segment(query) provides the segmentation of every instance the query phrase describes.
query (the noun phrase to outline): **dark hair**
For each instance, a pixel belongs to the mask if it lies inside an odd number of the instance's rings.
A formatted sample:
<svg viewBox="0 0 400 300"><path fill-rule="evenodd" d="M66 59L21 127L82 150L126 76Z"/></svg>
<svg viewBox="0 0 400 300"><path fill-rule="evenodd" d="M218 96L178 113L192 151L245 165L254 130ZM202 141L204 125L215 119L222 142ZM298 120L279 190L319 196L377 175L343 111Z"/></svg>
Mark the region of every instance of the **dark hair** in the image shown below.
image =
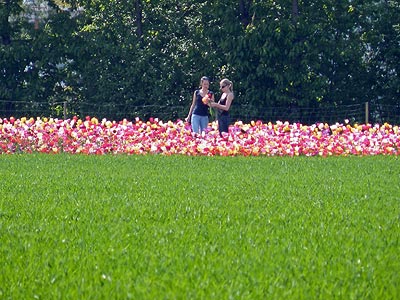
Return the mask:
<svg viewBox="0 0 400 300"><path fill-rule="evenodd" d="M210 82L210 79L206 76L205 76L201 77L201 78L199 86L200 88L202 85L203 81L207 81Z"/></svg>

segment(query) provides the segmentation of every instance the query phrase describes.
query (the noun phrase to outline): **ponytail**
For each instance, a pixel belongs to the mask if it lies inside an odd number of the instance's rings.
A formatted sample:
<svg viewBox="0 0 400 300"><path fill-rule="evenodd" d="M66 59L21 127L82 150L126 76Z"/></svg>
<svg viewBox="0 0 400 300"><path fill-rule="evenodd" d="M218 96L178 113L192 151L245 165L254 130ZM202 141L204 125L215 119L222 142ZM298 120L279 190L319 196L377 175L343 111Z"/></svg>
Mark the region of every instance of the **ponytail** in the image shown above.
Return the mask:
<svg viewBox="0 0 400 300"><path fill-rule="evenodd" d="M233 93L233 85L232 81L228 80L230 79L225 78L221 80L221 84L222 82L223 84L228 86L231 93L232 91Z"/></svg>

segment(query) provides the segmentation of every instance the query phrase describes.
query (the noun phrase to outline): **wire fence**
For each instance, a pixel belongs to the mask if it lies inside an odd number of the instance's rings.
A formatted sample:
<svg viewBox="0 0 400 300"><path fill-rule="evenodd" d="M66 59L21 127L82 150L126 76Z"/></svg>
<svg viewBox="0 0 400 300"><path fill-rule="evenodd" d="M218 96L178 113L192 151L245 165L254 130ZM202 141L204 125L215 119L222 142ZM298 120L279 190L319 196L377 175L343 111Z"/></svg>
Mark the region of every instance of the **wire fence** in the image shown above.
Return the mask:
<svg viewBox="0 0 400 300"><path fill-rule="evenodd" d="M235 102L232 106L230 112L232 122L238 120L245 122L249 122L252 120L259 120L266 122L287 121L291 123L298 122L304 124L312 124L320 122L331 124L337 122L341 123L347 120L352 123L381 123L400 124L400 105L394 105L372 104L367 102L359 104L335 106L311 107L263 107L252 105L242 105ZM132 120L138 117L142 120L147 120L151 117L166 121L171 120L183 119L188 115L189 105L162 105L158 104L137 106L124 104L109 103L103 104L59 102L51 103L20 101L9 101L0 99L0 118L8 118L12 116L16 118L25 117L54 117L66 119L76 116L82 118L89 116L98 118L118 121L124 119ZM215 118L215 115L210 118Z"/></svg>

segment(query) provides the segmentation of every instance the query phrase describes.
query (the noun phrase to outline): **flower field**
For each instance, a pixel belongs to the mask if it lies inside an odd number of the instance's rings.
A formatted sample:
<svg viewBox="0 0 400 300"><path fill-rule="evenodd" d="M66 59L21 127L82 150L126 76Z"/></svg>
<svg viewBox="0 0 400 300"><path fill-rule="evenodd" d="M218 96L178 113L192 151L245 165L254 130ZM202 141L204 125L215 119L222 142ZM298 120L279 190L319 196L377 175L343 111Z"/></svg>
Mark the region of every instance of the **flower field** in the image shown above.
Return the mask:
<svg viewBox="0 0 400 300"><path fill-rule="evenodd" d="M178 154L192 156L324 156L371 155L400 155L400 135L398 126L389 124L349 124L346 120L344 123L328 124L321 123L308 125L278 121L274 123L264 123L260 121L253 121L248 124L238 121L230 126L230 132L220 137L216 122L210 123L206 132L199 136L192 134L190 125L181 120L165 122L156 118L152 118L147 121L143 121L138 118L132 121L126 119L119 121L102 120L92 117L81 119L76 116L67 120L48 118L11 118L0 119L0 153L6 154L21 153L32 153L109 154L160 154L169 155Z"/></svg>

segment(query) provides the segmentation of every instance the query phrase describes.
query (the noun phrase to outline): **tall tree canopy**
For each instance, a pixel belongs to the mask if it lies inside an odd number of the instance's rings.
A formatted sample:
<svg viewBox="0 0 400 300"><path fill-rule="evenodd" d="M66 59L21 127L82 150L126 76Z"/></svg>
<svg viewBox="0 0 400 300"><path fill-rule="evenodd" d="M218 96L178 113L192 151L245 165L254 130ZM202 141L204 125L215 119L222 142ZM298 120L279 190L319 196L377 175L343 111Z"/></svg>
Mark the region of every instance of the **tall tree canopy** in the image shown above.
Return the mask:
<svg viewBox="0 0 400 300"><path fill-rule="evenodd" d="M219 80L226 76L234 82L237 103L250 110L263 111L266 107L287 106L293 109L362 103L366 101L378 104L400 105L399 96L400 7L397 1L372 0L368 1L352 0L335 1L331 0L289 1L254 0L221 0L200 2L192 0L48 0L8 0L0 2L0 112L15 115L23 111L28 115L35 113L35 108L48 106L49 114L60 114L59 104L67 101L71 113L91 113L113 118L151 111L153 104L175 107L188 104L192 93L202 75L208 75L212 80L212 88L217 89ZM187 112L176 111L170 113L169 118L183 117ZM133 108L144 107L140 113Z"/></svg>

